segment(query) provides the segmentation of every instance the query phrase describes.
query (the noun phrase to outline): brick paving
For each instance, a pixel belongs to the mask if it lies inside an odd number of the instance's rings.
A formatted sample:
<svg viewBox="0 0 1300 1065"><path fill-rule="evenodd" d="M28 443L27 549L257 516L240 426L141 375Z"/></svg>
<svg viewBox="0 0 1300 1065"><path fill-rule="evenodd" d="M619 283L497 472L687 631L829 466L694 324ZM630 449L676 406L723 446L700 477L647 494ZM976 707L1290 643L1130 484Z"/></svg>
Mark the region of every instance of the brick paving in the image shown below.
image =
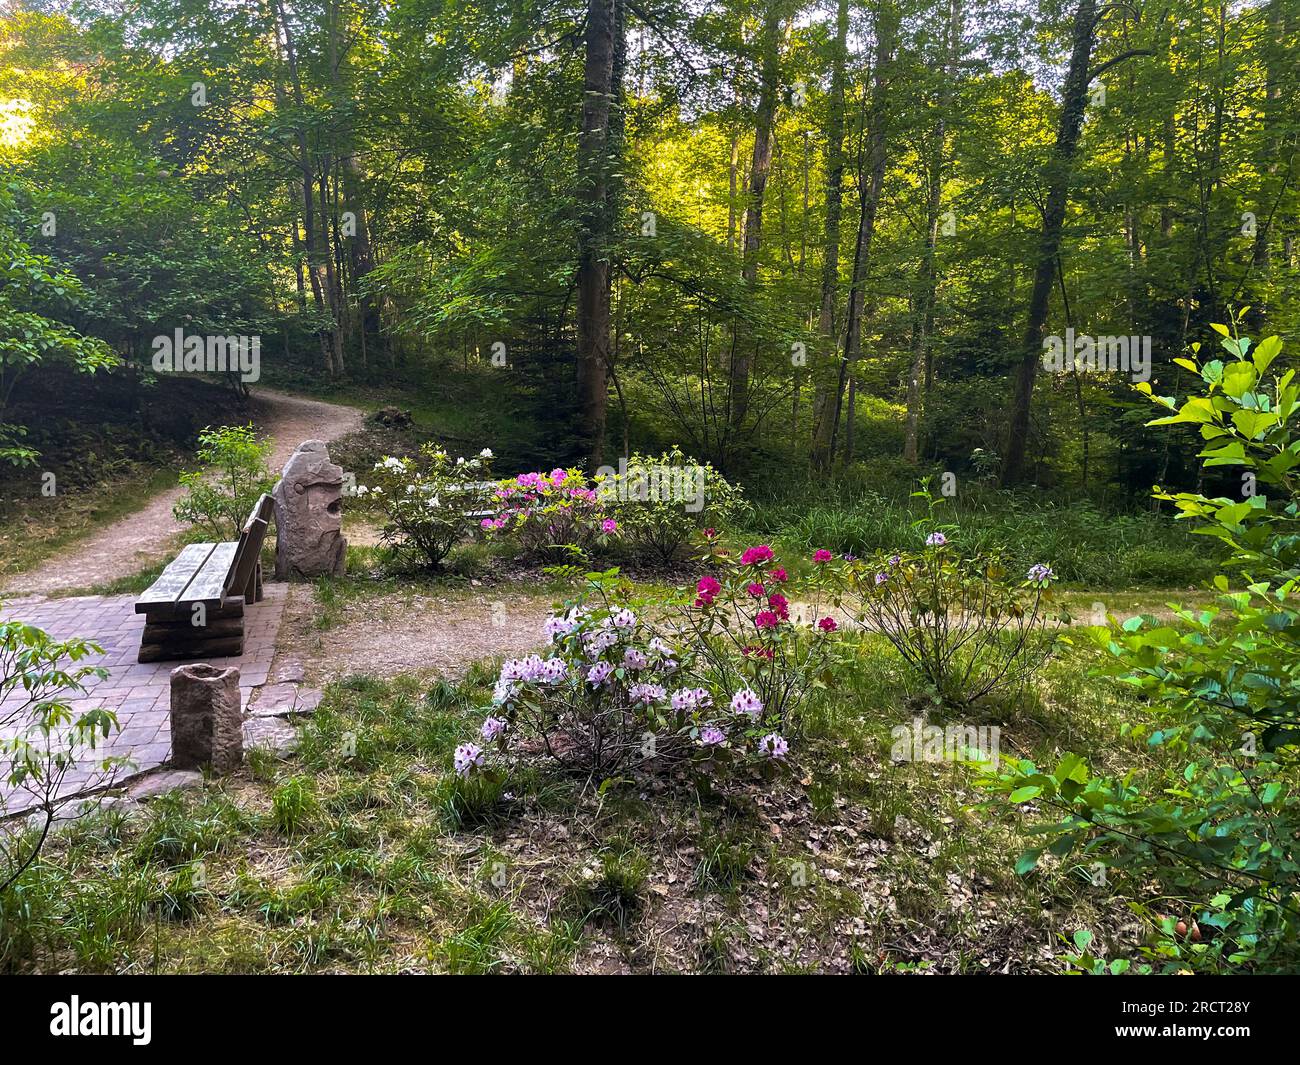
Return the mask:
<svg viewBox="0 0 1300 1065"><path fill-rule="evenodd" d="M70 700L74 715L95 707L113 709L121 728L66 774L60 794L71 795L108 784L97 765L104 757L128 757L133 764L116 770L117 782L161 765L170 758L169 700L171 671L182 662L136 663L145 618L134 613L134 595L12 599L0 604L0 620L19 620L43 629L59 640L80 636L100 644L104 653L90 656L77 665L103 666L109 673L105 678L87 677L87 694ZM244 653L240 656L200 659L218 666L239 666L240 687L246 709L253 690L268 681L287 590L284 584L267 584L265 600L246 609ZM0 783L0 810L10 814L32 806L35 800L22 792L10 792ZM0 719L4 710L26 700L21 689L0 702Z"/></svg>

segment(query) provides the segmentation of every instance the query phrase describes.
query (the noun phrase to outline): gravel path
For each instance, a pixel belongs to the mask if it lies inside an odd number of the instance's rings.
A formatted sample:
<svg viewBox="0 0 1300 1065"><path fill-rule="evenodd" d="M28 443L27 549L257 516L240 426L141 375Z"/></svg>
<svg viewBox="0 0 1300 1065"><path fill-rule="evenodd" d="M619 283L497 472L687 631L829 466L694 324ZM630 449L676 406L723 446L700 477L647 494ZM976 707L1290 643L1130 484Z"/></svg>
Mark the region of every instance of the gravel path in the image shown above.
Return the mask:
<svg viewBox="0 0 1300 1065"><path fill-rule="evenodd" d="M11 577L4 594L49 594L95 586L135 573L165 558L183 527L172 517L172 506L184 492L179 486L154 496L144 507L99 530L25 573ZM301 441L314 438L330 441L361 428L363 413L353 408L256 388L250 398L250 416L260 433L273 441L270 469L278 472Z"/></svg>

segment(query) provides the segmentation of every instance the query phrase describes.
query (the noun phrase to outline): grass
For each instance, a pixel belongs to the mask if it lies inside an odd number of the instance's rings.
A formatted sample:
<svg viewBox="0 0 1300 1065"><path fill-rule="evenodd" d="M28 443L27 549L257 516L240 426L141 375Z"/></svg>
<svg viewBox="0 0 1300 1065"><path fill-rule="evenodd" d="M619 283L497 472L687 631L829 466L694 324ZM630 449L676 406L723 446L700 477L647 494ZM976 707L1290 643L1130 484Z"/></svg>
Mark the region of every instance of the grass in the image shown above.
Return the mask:
<svg viewBox="0 0 1300 1065"><path fill-rule="evenodd" d="M1016 813L979 811L966 769L950 764L890 762L890 729L913 713L915 686L883 640L863 634L843 668L841 690L817 694L807 706L797 762L788 773L741 778L723 789L703 780L642 778L603 792L538 765L510 777L462 781L450 769L453 747L474 735L493 671L475 668L461 684L353 676L331 686L291 762L258 755L240 773L152 801L130 817L117 808L76 822L55 837L48 852L0 902L0 971L150 972L973 971L1009 966L1018 971L1053 968L1050 952L1025 947L1081 927L1118 937L1123 900L1097 891L1065 866L1018 878L1011 868L1027 837ZM1036 697L999 712L1005 754L1048 760L1064 749L1101 751L1103 764L1136 766L1151 753L1120 731L1136 710L1123 692L1086 679L1090 651L1076 647L1044 671Z"/></svg>
<svg viewBox="0 0 1300 1065"><path fill-rule="evenodd" d="M131 476L91 488L62 492L56 498L19 500L18 505L0 515L0 577L11 581L94 532L141 508L154 496L176 485L176 471L172 469L141 469Z"/></svg>
<svg viewBox="0 0 1300 1065"><path fill-rule="evenodd" d="M1088 501L1062 502L974 487L939 506L939 519L956 524L963 551L1002 550L1011 569L1022 572L1037 562L1047 562L1065 585L1112 591L1150 588L1201 587L1218 571L1221 554L1213 544L1175 524L1168 515L1147 511L1109 512ZM769 537L801 556L819 548L866 557L877 552L890 552L920 543L912 524L924 515L923 502L909 498L907 486L884 490L849 482L828 485L814 497L806 491L785 493L761 501L750 514L748 533L754 537Z"/></svg>

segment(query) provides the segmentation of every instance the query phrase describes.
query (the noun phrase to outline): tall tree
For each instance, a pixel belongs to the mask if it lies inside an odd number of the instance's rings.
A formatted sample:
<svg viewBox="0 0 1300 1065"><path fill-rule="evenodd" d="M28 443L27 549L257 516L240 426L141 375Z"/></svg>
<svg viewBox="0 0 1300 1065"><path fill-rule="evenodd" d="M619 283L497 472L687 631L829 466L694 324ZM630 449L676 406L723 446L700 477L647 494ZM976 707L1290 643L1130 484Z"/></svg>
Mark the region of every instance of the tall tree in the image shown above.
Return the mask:
<svg viewBox="0 0 1300 1065"><path fill-rule="evenodd" d="M577 365L581 431L589 463L593 469L602 463L606 425L611 349L611 251L614 219L610 210L611 142L610 118L614 84L617 13L615 0L589 0L587 10L581 127L578 139L578 176L576 189L579 211L577 286Z"/></svg>

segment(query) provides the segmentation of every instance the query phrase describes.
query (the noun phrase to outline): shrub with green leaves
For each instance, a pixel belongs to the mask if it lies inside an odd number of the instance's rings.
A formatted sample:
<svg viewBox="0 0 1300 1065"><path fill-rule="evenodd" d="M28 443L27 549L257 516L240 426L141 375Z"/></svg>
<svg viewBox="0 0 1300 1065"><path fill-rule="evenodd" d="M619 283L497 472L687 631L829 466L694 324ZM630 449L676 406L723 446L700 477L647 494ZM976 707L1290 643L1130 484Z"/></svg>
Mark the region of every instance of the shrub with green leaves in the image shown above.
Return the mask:
<svg viewBox="0 0 1300 1065"><path fill-rule="evenodd" d="M684 547L707 528L730 526L745 508L742 489L729 483L711 464L701 464L675 446L657 456L636 453L616 471L606 466L596 476L599 498L616 522L624 540L638 554L666 564L679 558Z"/></svg>
<svg viewBox="0 0 1300 1065"><path fill-rule="evenodd" d="M1300 438L1292 428L1300 397L1294 370L1269 374L1282 342L1271 336L1251 351L1251 340L1218 325L1229 358L1201 360L1199 344L1178 364L1200 376L1201 392L1181 403L1136 386L1169 413L1151 425L1195 425L1203 440L1202 466L1241 468L1242 499L1156 491L1202 534L1226 543L1241 584L1234 591L1225 575L1216 578L1217 604L1203 609L1176 608L1173 622L1139 617L1091 630L1106 659L1099 672L1142 693L1150 717L1129 727L1152 751L1154 765L1121 775L1096 774L1079 754L1067 753L1051 771L1020 761L984 784L1018 804L1031 804L1053 819L1036 827L1044 841L1019 860L1022 873L1034 868L1044 852L1096 866L1112 889L1127 891L1155 937L1142 951L1152 968L1210 970L1295 968L1300 920L1300 801L1295 790L1300 742L1300 617L1296 589L1300 551ZM1108 968L1090 955L1072 962L1089 972Z"/></svg>
<svg viewBox="0 0 1300 1065"><path fill-rule="evenodd" d="M67 774L77 766L94 768L89 788L107 783L123 759L94 756L98 743L118 727L115 714L106 709L73 710L71 699L86 692L86 678L106 676L104 668L78 664L92 654L103 652L99 646L85 639L56 640L43 630L16 620L0 622L0 814L27 808L35 813L34 831L13 833L0 829L0 894L10 889L37 858L59 809L69 800L62 787Z"/></svg>
<svg viewBox="0 0 1300 1065"><path fill-rule="evenodd" d="M189 493L175 504L173 512L178 520L198 526L216 540L236 540L244 523L258 498L272 488L276 479L268 469L271 442L259 442L251 424L243 426L208 427L199 433L197 455L202 467L195 472L183 472L178 480Z"/></svg>
<svg viewBox="0 0 1300 1065"><path fill-rule="evenodd" d="M866 561L855 561L846 566L846 599L856 617L866 628L882 633L924 680L937 707L963 710L992 697L1016 694L1053 653L1051 569L1045 562L1035 563L1022 577L1008 572L997 552L964 551L959 528L939 522L935 510L944 500L935 498L925 486L913 495L928 503L926 515L911 525L912 547Z"/></svg>
<svg viewBox="0 0 1300 1065"><path fill-rule="evenodd" d="M384 544L395 554L422 568L437 567L457 543L469 537L490 505L492 452L485 447L476 457L452 459L444 449L428 443L422 447L418 458L386 457L375 465L370 485L357 486L357 497L368 499L383 510L386 518L382 534Z"/></svg>

